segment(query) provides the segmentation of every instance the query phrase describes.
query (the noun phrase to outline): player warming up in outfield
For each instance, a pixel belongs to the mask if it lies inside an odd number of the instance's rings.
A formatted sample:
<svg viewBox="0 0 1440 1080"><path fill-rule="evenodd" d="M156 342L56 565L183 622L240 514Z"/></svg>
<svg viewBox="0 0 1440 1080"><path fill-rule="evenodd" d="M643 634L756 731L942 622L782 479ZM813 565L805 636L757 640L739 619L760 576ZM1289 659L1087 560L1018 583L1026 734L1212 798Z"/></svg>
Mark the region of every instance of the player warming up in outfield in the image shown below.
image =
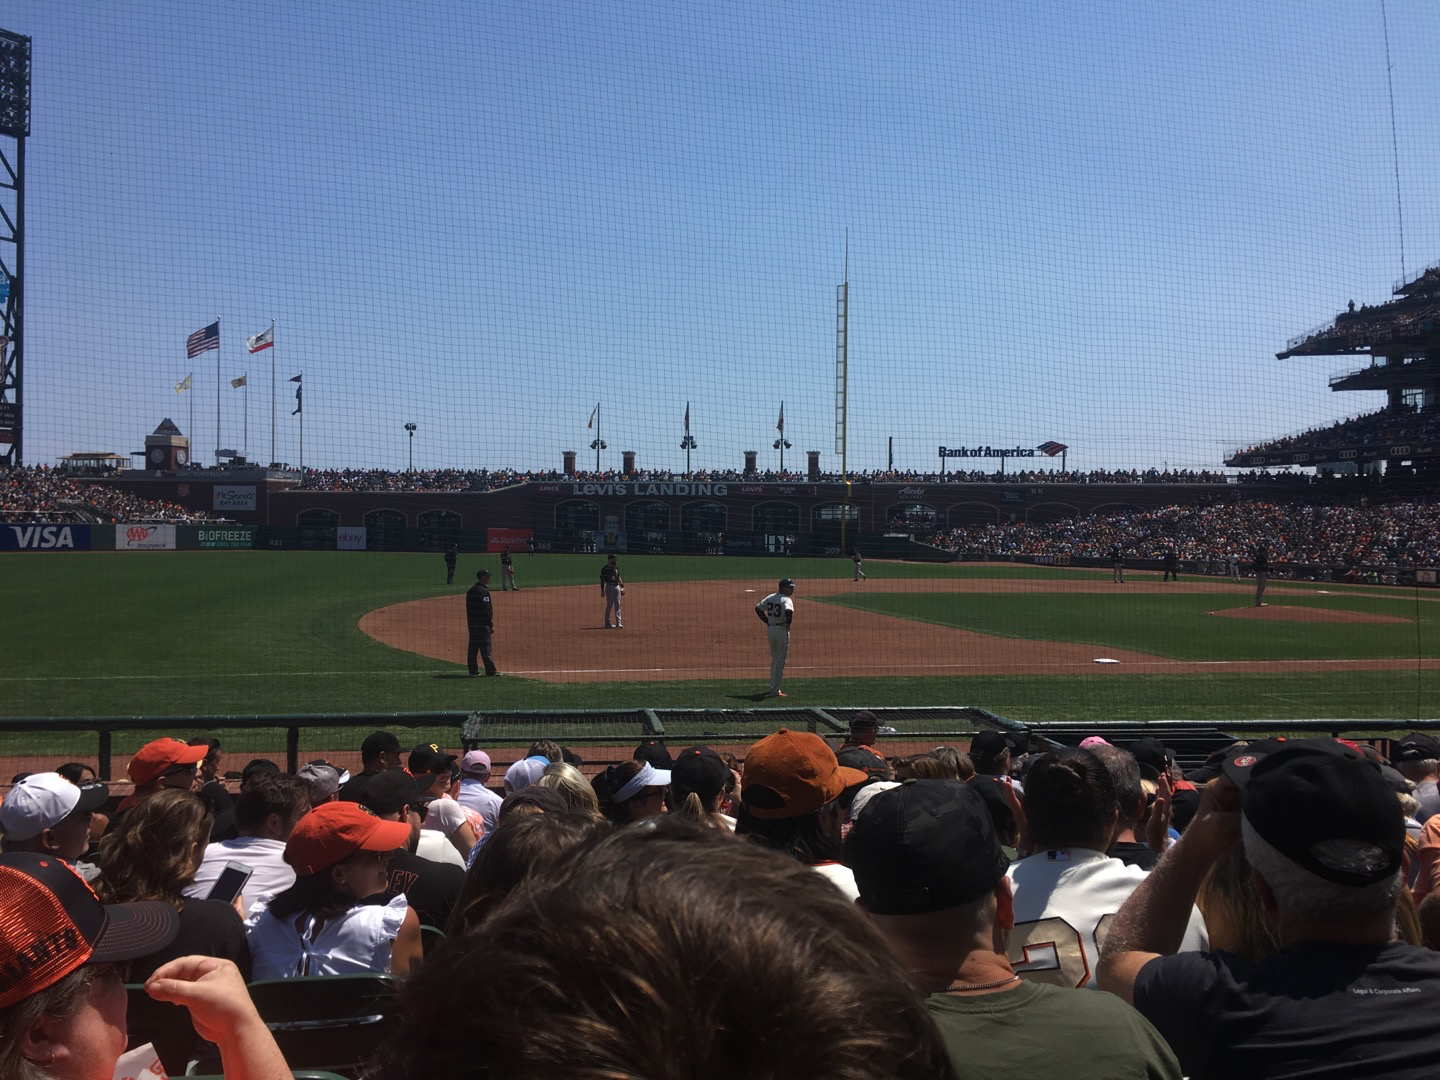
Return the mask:
<svg viewBox="0 0 1440 1080"><path fill-rule="evenodd" d="M444 554L444 560L447 571L447 584L453 584L456 567L458 559L458 552L456 546L452 545Z"/></svg>
<svg viewBox="0 0 1440 1080"><path fill-rule="evenodd" d="M766 626L771 657L771 667L769 696L778 697L786 696L781 686L790 643L790 636L794 613L793 595L796 583L787 577L779 582L777 592L766 597L755 606L755 613Z"/></svg>
<svg viewBox="0 0 1440 1080"><path fill-rule="evenodd" d="M615 555L611 554L600 572L600 589L605 600L604 613L604 624L607 629L612 628L612 613L614 628L623 628L621 609L624 586Z"/></svg>
<svg viewBox="0 0 1440 1080"><path fill-rule="evenodd" d="M497 671L492 656L493 626L493 611L488 583L491 572L483 569L477 572L477 581L466 593L466 617L468 632L468 644L467 661L470 676L479 676L477 655L484 665L485 675L498 676L503 674Z"/></svg>
<svg viewBox="0 0 1440 1080"><path fill-rule="evenodd" d="M512 588L518 592L518 584L516 584L513 569L512 557L510 548L507 544L503 549L500 558L502 569L502 591L508 591Z"/></svg>
<svg viewBox="0 0 1440 1080"><path fill-rule="evenodd" d="M852 557L852 561L854 565L854 575L853 580L858 581L865 580L867 576L862 569L862 556L858 549L853 550Z"/></svg>
<svg viewBox="0 0 1440 1080"><path fill-rule="evenodd" d="M1263 599L1268 582L1268 578L1270 570L1268 551L1266 547L1261 546L1256 549L1253 558L1253 567L1256 585L1255 602L1256 607L1267 606Z"/></svg>

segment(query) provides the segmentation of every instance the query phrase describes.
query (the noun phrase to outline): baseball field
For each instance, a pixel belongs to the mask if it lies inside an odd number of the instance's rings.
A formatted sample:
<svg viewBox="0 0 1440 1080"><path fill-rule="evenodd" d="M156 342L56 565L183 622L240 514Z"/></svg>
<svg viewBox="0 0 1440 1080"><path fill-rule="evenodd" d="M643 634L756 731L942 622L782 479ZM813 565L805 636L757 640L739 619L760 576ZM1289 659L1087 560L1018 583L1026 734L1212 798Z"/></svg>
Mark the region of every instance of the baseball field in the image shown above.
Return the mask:
<svg viewBox="0 0 1440 1080"><path fill-rule="evenodd" d="M604 556L517 556L518 592L501 592L496 558L464 554L452 587L439 554L236 552L17 554L4 560L9 665L0 676L0 716L161 716L495 709L738 708L808 705L975 705L1023 722L1070 721L1093 723L1237 719L1394 718L1400 727L1440 715L1440 594L1392 588L1272 582L1263 608L1254 607L1253 583L1198 576L1163 583L1158 573L1133 572L1122 586L1105 571L979 563L934 565L866 561L869 581L852 582L850 560L623 556L625 629L604 631L598 573ZM783 575L797 579L796 618L783 702L763 699L769 669L765 633L752 608ZM506 679L468 678L462 596L481 565L494 570L495 658Z"/></svg>

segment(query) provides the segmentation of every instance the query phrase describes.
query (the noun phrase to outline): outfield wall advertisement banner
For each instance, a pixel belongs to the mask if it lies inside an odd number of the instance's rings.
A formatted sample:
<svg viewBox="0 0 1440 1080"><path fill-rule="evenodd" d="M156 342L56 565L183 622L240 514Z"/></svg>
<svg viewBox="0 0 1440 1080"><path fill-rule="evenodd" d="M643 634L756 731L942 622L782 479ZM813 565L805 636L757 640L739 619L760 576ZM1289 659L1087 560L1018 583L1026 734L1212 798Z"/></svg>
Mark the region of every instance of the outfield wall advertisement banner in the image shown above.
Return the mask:
<svg viewBox="0 0 1440 1080"><path fill-rule="evenodd" d="M77 550L88 550L92 547L91 526L87 525L58 526L54 525L31 524L27 525L7 525L0 528L0 550L72 551Z"/></svg>
<svg viewBox="0 0 1440 1080"><path fill-rule="evenodd" d="M232 486L216 485L213 490L213 510L217 512L230 511L254 511L256 507L256 487L252 485L238 485Z"/></svg>
<svg viewBox="0 0 1440 1080"><path fill-rule="evenodd" d="M255 529L250 526L220 526L180 527L178 540L180 548L217 549L249 549L253 547Z"/></svg>
<svg viewBox="0 0 1440 1080"><path fill-rule="evenodd" d="M366 550L367 544L367 527L338 527L336 531L336 550Z"/></svg>
<svg viewBox="0 0 1440 1080"><path fill-rule="evenodd" d="M489 528L487 532L487 542L486 551L491 552L499 552L508 546L514 551L525 549L534 534L533 529L503 528Z"/></svg>
<svg viewBox="0 0 1440 1080"><path fill-rule="evenodd" d="M176 525L151 525L131 524L129 525L117 525L115 529L115 547L117 551L176 550Z"/></svg>

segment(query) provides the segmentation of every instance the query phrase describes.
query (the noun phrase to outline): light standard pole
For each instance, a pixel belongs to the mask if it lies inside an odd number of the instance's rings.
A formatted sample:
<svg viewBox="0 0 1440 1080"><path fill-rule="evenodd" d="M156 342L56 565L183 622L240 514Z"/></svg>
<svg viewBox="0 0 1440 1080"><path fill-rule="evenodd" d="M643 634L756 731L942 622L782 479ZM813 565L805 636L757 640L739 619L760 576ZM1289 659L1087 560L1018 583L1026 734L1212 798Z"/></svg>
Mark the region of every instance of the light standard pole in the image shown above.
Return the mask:
<svg viewBox="0 0 1440 1080"><path fill-rule="evenodd" d="M409 435L409 471L413 473L413 441L415 433L417 429L417 424L413 422L408 422L403 426Z"/></svg>
<svg viewBox="0 0 1440 1080"><path fill-rule="evenodd" d="M784 475L784 450L791 448L793 444L786 440L782 436L773 442L772 447L780 451L780 473Z"/></svg>

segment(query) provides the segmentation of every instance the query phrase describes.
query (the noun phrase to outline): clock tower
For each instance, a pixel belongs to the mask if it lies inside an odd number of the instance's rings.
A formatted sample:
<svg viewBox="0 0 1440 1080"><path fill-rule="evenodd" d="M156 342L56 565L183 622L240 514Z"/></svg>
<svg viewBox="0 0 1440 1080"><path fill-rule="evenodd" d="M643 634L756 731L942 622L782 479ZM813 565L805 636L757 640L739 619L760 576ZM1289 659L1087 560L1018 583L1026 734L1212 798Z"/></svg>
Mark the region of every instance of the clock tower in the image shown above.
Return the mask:
<svg viewBox="0 0 1440 1080"><path fill-rule="evenodd" d="M146 436L145 443L145 467L150 470L173 471L189 464L190 441L168 417L157 428L153 434Z"/></svg>

